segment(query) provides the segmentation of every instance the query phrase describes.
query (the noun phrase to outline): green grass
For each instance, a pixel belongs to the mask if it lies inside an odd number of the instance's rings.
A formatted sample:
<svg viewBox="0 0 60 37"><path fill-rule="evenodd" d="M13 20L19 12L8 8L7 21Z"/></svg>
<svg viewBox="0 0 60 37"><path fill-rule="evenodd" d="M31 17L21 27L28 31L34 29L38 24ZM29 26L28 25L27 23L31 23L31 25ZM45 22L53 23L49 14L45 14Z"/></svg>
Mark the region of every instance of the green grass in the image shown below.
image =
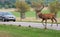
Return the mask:
<svg viewBox="0 0 60 37"><path fill-rule="evenodd" d="M45 14L50 13L50 12L49 8L48 10L42 10L42 13Z"/></svg>
<svg viewBox="0 0 60 37"><path fill-rule="evenodd" d="M57 17L60 18L60 11L57 13Z"/></svg>
<svg viewBox="0 0 60 37"><path fill-rule="evenodd" d="M35 12L33 11L29 11L25 13L25 16L28 17L35 17ZM12 12L16 17L20 17L20 13L18 12Z"/></svg>
<svg viewBox="0 0 60 37"><path fill-rule="evenodd" d="M30 11L26 12L26 17L35 17L36 15L35 11Z"/></svg>
<svg viewBox="0 0 60 37"><path fill-rule="evenodd" d="M20 17L20 13L18 12L13 12L11 13L17 17Z"/></svg>
<svg viewBox="0 0 60 37"><path fill-rule="evenodd" d="M60 31L54 30L46 30L37 28L33 28L29 27L31 28L27 27L21 27L9 25L0 25L0 32L3 31L7 32L14 37L60 37ZM3 34L3 36L4 36L4 35Z"/></svg>

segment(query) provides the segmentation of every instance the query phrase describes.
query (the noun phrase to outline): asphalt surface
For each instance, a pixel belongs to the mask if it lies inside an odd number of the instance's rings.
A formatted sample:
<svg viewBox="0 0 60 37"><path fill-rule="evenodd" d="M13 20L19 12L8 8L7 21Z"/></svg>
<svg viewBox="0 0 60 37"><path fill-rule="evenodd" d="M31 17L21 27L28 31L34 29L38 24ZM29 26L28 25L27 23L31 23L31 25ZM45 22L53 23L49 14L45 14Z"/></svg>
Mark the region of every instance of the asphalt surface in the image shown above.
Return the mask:
<svg viewBox="0 0 60 37"><path fill-rule="evenodd" d="M42 23L38 23L28 22L0 22L0 24L12 25L19 25L28 27L30 24L31 27L40 28L44 29L44 25L43 27ZM53 24L52 28L50 23L47 24L47 29L49 29L60 30L60 24L58 24L58 28L56 24Z"/></svg>

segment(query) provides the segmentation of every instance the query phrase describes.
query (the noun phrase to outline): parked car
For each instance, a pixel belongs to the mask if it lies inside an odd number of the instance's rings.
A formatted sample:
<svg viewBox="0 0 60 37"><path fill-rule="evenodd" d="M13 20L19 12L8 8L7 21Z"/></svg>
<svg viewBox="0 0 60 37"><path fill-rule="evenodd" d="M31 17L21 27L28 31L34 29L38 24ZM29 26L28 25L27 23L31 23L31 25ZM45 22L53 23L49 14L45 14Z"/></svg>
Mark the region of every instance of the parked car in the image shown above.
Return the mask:
<svg viewBox="0 0 60 37"><path fill-rule="evenodd" d="M16 17L10 12L0 12L0 20L5 21L14 21L15 22L16 21Z"/></svg>

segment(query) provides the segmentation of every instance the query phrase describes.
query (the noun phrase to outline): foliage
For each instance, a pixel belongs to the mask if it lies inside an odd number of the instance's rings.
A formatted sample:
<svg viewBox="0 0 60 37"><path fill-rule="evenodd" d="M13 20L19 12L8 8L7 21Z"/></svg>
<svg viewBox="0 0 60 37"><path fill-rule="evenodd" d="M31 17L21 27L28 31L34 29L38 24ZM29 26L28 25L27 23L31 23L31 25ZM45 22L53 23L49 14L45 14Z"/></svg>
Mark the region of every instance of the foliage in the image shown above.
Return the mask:
<svg viewBox="0 0 60 37"><path fill-rule="evenodd" d="M2 8L4 7L5 8L15 8L15 5L14 5L16 1L14 0L1 0L0 3L1 7L2 5L1 9Z"/></svg>
<svg viewBox="0 0 60 37"><path fill-rule="evenodd" d="M21 19L24 19L25 17L25 12L29 11L30 9L30 7L26 2L22 1L17 1L16 3L16 7L18 11L18 13L19 11L21 15Z"/></svg>
<svg viewBox="0 0 60 37"><path fill-rule="evenodd" d="M50 2L49 6L51 13L55 13L56 16L57 13L60 9L60 2L59 1L55 1L51 3Z"/></svg>
<svg viewBox="0 0 60 37"><path fill-rule="evenodd" d="M16 4L16 8L17 8L19 12L25 12L31 9L30 8L30 7L26 2L22 1L17 1Z"/></svg>
<svg viewBox="0 0 60 37"><path fill-rule="evenodd" d="M45 0L31 0L32 6L33 7L38 7L42 5L44 1Z"/></svg>

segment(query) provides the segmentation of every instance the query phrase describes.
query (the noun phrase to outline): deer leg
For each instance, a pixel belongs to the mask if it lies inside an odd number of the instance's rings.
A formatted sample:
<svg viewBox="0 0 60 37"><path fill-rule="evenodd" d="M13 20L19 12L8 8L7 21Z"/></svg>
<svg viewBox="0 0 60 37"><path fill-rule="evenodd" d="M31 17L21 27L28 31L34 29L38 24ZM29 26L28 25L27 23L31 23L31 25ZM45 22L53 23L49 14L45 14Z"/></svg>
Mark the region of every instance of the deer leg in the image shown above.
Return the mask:
<svg viewBox="0 0 60 37"><path fill-rule="evenodd" d="M54 18L55 21L58 27L58 25L57 20Z"/></svg>
<svg viewBox="0 0 60 37"><path fill-rule="evenodd" d="M41 20L43 21L41 21L44 27L44 22L43 24L44 19Z"/></svg>
<svg viewBox="0 0 60 37"><path fill-rule="evenodd" d="M52 21L51 28L53 23L54 22L52 18L51 21Z"/></svg>
<svg viewBox="0 0 60 37"><path fill-rule="evenodd" d="M47 20L45 20L45 29L47 29Z"/></svg>

